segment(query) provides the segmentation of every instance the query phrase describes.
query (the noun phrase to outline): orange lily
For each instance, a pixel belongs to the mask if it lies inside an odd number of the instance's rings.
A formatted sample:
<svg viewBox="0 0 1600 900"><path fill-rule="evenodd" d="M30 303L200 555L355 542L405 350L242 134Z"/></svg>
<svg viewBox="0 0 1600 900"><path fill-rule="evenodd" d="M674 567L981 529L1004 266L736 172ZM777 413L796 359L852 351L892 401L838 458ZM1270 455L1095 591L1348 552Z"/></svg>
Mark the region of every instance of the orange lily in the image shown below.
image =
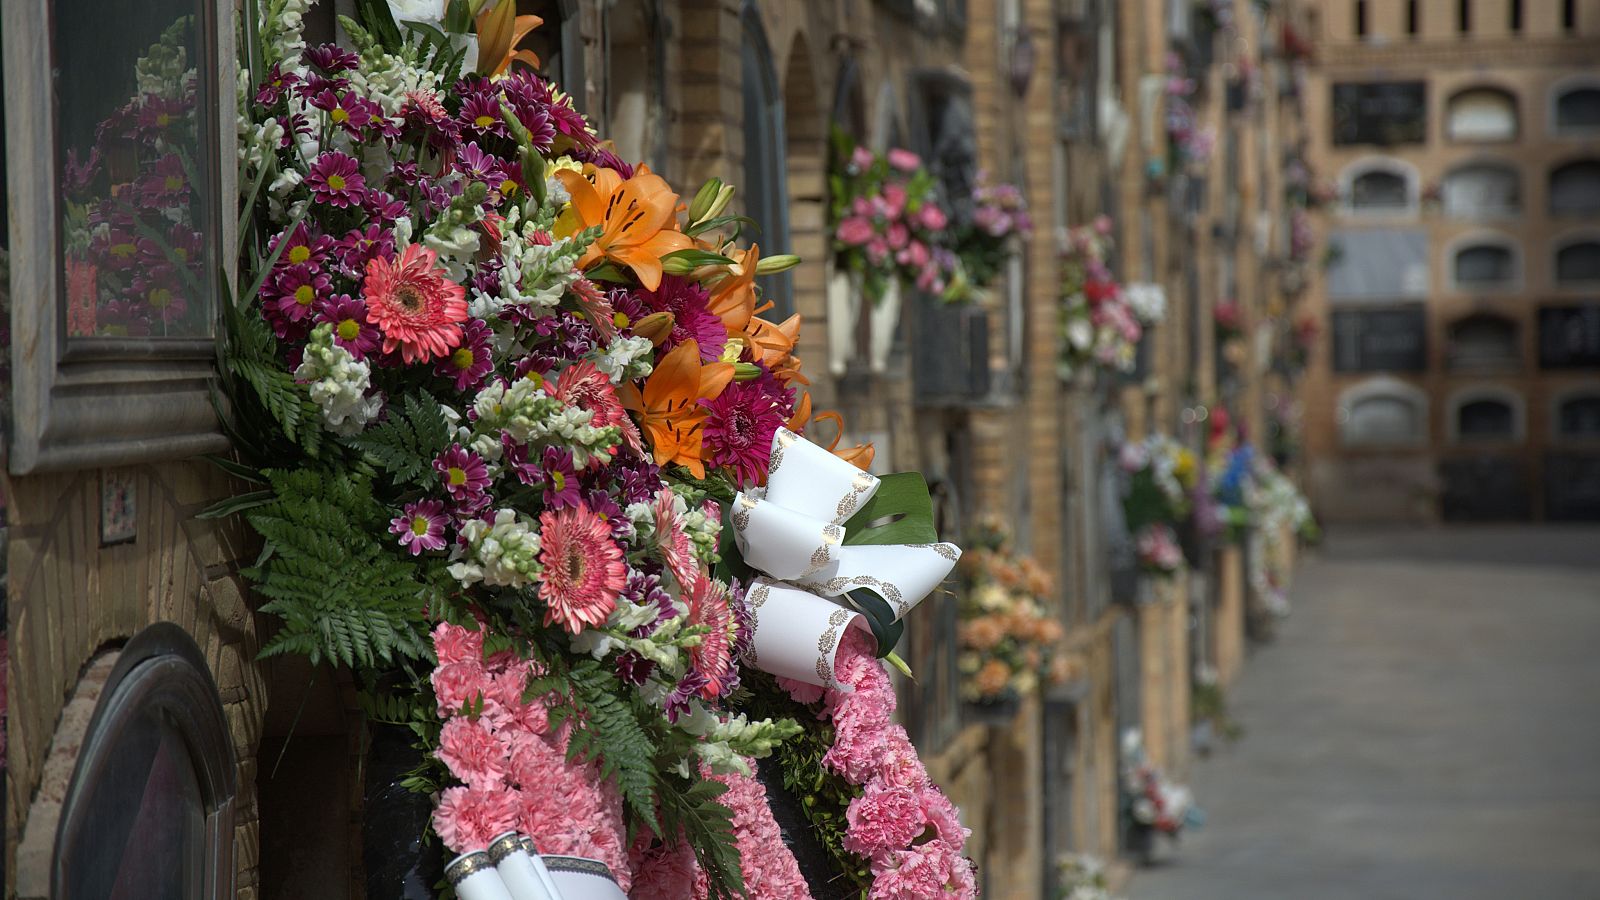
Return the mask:
<svg viewBox="0 0 1600 900"><path fill-rule="evenodd" d="M864 471L869 469L875 456L875 447L871 443L861 444L840 450L836 449L844 433L842 415L833 411L826 411L815 414L814 421L819 422L829 420L834 422L836 429L833 441L825 447L832 454Z"/></svg>
<svg viewBox="0 0 1600 900"><path fill-rule="evenodd" d="M721 319L730 335L747 334L752 317L770 307L770 302L758 308L755 286L756 269L760 258L759 246L753 244L747 251L733 250L725 254L735 262L727 266L727 274L712 286L707 308Z"/></svg>
<svg viewBox="0 0 1600 900"><path fill-rule="evenodd" d="M795 314L780 324L774 324L758 317L752 317L747 324L751 347L755 360L764 364L785 384L797 381L803 384L809 384L809 380L800 373L801 361L792 355L801 328L801 318L799 314Z"/></svg>
<svg viewBox="0 0 1600 900"><path fill-rule="evenodd" d="M479 73L492 78L501 74L515 61L521 61L536 69L541 65L538 56L529 50L516 48L523 38L543 22L541 17L534 15L516 15L516 0L500 0L492 9L485 10L476 17L476 30L479 41Z"/></svg>
<svg viewBox="0 0 1600 900"><path fill-rule="evenodd" d="M785 423L785 427L792 431L799 433L811 418L812 402L809 393L801 391L794 412L790 419Z"/></svg>
<svg viewBox="0 0 1600 900"><path fill-rule="evenodd" d="M675 218L678 196L665 181L641 164L632 178L623 180L618 172L586 163L581 174L566 168L554 173L571 196L571 202L556 223L557 235L565 237L598 224L603 230L579 260L579 268L585 268L602 258L632 269L645 289L657 290L662 276L662 256L694 247L693 239L676 230Z"/></svg>
<svg viewBox="0 0 1600 900"><path fill-rule="evenodd" d="M647 378L642 392L632 382L622 385L621 396L624 406L636 414L652 448L654 460L659 465L678 463L684 465L697 478L703 478L705 473L702 461L702 427L707 414L698 401L717 397L734 377L734 365L723 362L701 363L697 341L689 340L680 344L658 361L652 374Z"/></svg>

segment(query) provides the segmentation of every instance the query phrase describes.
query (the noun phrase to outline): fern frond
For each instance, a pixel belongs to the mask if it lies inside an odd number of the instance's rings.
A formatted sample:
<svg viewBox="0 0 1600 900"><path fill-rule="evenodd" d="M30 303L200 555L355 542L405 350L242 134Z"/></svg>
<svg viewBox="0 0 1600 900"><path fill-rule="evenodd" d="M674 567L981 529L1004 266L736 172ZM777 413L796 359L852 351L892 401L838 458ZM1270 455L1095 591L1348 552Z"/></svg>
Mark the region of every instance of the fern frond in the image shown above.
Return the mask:
<svg viewBox="0 0 1600 900"><path fill-rule="evenodd" d="M431 463L445 448L449 438L449 429L438 401L424 392L408 393L401 404L391 404L388 418L347 441L350 445L366 454L372 463L392 474L397 481L423 483L432 481Z"/></svg>

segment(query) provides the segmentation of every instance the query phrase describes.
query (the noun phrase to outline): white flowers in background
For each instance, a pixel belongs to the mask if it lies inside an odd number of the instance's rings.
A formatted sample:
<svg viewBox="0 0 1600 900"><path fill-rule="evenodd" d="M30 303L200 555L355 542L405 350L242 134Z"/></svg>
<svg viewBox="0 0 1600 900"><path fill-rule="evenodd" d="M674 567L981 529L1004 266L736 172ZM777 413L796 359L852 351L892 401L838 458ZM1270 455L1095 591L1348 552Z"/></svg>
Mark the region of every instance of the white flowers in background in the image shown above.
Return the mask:
<svg viewBox="0 0 1600 900"><path fill-rule="evenodd" d="M1123 299L1143 325L1151 325L1159 323L1165 316L1167 302L1164 286L1154 283L1132 283L1124 286L1122 291Z"/></svg>
<svg viewBox="0 0 1600 900"><path fill-rule="evenodd" d="M542 571L538 558L541 547L537 523L521 517L513 509L498 509L491 523L475 518L461 525L460 534L466 545L464 551L459 545L452 553L459 560L451 564L448 571L464 587L479 583L491 586L518 588L530 585Z"/></svg>
<svg viewBox="0 0 1600 900"><path fill-rule="evenodd" d="M333 432L342 436L349 436L358 433L381 413L384 399L380 395L366 396L371 386L369 365L364 361L357 361L347 350L333 342L331 324L323 323L315 328L305 349L302 361L293 374L298 381L309 382L310 398L319 405L325 422Z"/></svg>
<svg viewBox="0 0 1600 900"><path fill-rule="evenodd" d="M1056 866L1056 889L1053 900L1119 900L1108 888L1105 861L1091 854L1074 854L1068 853L1058 858Z"/></svg>

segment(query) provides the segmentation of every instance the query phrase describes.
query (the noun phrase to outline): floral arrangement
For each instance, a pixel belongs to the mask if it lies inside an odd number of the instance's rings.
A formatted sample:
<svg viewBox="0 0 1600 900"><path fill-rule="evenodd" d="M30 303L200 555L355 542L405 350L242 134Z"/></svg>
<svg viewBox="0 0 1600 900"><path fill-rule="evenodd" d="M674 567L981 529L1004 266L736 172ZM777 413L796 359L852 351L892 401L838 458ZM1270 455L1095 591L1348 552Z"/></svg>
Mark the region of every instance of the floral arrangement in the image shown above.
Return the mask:
<svg viewBox="0 0 1600 900"><path fill-rule="evenodd" d="M1307 500L1290 478L1275 465L1270 458L1257 457L1246 500L1255 527L1250 533L1248 580L1269 615L1281 618L1289 613L1288 572L1284 562L1282 542L1291 539L1291 535L1314 541L1319 534Z"/></svg>
<svg viewBox="0 0 1600 900"><path fill-rule="evenodd" d="M915 153L895 147L881 156L857 144L837 126L833 131L829 179L831 203L830 225L836 269L862 275L864 294L876 304L892 282L915 285L918 290L947 297L953 285L960 291L960 260L950 248L945 233L951 215L938 203L935 179Z"/></svg>
<svg viewBox="0 0 1600 900"><path fill-rule="evenodd" d="M958 271L964 277L966 292L982 292L994 284L1001 275L1008 260L1019 251L1019 243L1031 234L1033 226L1022 191L1012 183L990 183L985 172L980 172L972 196L972 213L969 221L952 229L952 247L960 263Z"/></svg>
<svg viewBox="0 0 1600 900"><path fill-rule="evenodd" d="M1125 521L1134 538L1137 557L1142 569L1153 574L1172 575L1182 568L1184 557L1174 526L1186 519L1191 513L1191 498L1198 481L1198 463L1193 452L1164 434L1154 434L1142 441L1125 443L1118 453L1119 464L1128 479L1123 501Z"/></svg>
<svg viewBox="0 0 1600 900"><path fill-rule="evenodd" d="M1145 330L1107 264L1112 224L1109 218L1102 216L1089 225L1068 229L1063 239L1060 327L1062 334L1062 356L1057 368L1062 378L1067 378L1088 366L1098 366L1114 372L1131 372L1135 369L1137 344Z"/></svg>
<svg viewBox="0 0 1600 900"><path fill-rule="evenodd" d="M1191 718L1193 723L1192 744L1201 757L1209 755L1218 738L1231 742L1243 736L1245 728L1233 718L1228 709L1226 692L1220 682L1220 677L1216 668L1202 662L1196 666L1191 685Z"/></svg>
<svg viewBox="0 0 1600 900"><path fill-rule="evenodd" d="M1095 856L1087 854L1063 854L1056 862L1056 887L1053 896L1056 900L1120 900L1111 892L1106 875L1104 861Z"/></svg>
<svg viewBox="0 0 1600 900"><path fill-rule="evenodd" d="M1213 322L1218 343L1226 343L1243 337L1243 311L1237 299L1229 297L1217 302L1213 309Z"/></svg>
<svg viewBox="0 0 1600 900"><path fill-rule="evenodd" d="M1201 125L1189 99L1198 91L1198 83L1186 74L1182 57L1172 51L1166 57L1167 79L1165 84L1166 104L1165 122L1172 170L1203 167L1210 159L1216 145L1216 134L1213 128Z"/></svg>
<svg viewBox="0 0 1600 900"><path fill-rule="evenodd" d="M133 98L98 123L89 146L67 146L62 178L63 222L68 337L208 335L206 304L189 302L210 290L207 280L212 262L205 234L206 186L198 182L194 151L200 128L195 106L196 72L189 55L194 38L194 17L179 17L135 63Z"/></svg>
<svg viewBox="0 0 1600 900"><path fill-rule="evenodd" d="M959 608L958 640L961 650L957 664L962 675L961 696L970 703L993 704L1015 702L1033 693L1039 687L1041 673L1053 684L1065 680L1067 660L1058 651L1065 632L1060 622L1045 610L1053 589L1049 577L1030 556L1015 552L1007 529L994 522L980 528L972 549L963 558L964 588Z"/></svg>
<svg viewBox="0 0 1600 900"><path fill-rule="evenodd" d="M539 21L513 7L451 0L434 19L398 22L385 3L359 3L360 20L340 19L352 46L306 45L300 27L311 0L264 0L247 19L239 112L242 258L237 302L226 304L223 377L237 457L217 463L255 488L207 512L244 515L266 546L247 576L280 624L262 655L293 653L355 669L369 720L408 729L421 760L405 784L433 801L432 832L453 854L473 851L506 829L529 834L541 850L599 859L634 897L809 897L806 878L781 840L757 759L788 785L838 778L829 803L810 803L816 817L838 822L839 857L871 898L974 896L957 815L888 720L893 704L885 664L902 627L886 599L855 578L848 599L861 613L807 594L848 622L821 686L780 683L753 668L770 580L746 540L750 512L766 498L781 458L813 453L854 477L866 522L895 516L892 527L837 521L823 529L862 547L905 540L955 562L957 550L936 541L921 476L870 477L871 446L827 451L798 436L813 420L795 347L800 320L769 322L756 278L798 262L736 245L738 218L725 213L733 190L712 179L686 203L660 176L617 158L519 42ZM778 754L789 738L822 752ZM904 610L918 600L877 585Z"/></svg>
<svg viewBox="0 0 1600 900"><path fill-rule="evenodd" d="M1176 838L1183 828L1200 820L1199 811L1194 807L1192 794L1187 787L1172 781L1160 770L1147 761L1139 729L1129 729L1123 736L1122 751L1122 789L1125 809L1133 826L1138 830L1163 834Z"/></svg>

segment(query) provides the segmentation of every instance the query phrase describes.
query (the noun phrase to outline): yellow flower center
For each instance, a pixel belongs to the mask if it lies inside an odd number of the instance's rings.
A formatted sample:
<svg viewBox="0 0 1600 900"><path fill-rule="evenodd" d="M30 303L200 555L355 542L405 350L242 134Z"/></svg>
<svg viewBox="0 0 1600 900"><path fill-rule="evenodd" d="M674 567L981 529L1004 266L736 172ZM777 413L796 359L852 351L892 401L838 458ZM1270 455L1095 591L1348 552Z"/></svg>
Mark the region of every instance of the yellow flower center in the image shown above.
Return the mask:
<svg viewBox="0 0 1600 900"><path fill-rule="evenodd" d="M168 191L176 191L182 188L183 184L183 180L179 176L173 175L169 175L164 180L164 188Z"/></svg>
<svg viewBox="0 0 1600 900"><path fill-rule="evenodd" d="M309 285L302 285L294 291L294 298L297 304L304 306L310 305L315 300L315 293L313 287Z"/></svg>
<svg viewBox="0 0 1600 900"><path fill-rule="evenodd" d="M615 326L619 328L624 328L630 326L630 321L626 314L621 312L617 312L612 315L612 320Z"/></svg>
<svg viewBox="0 0 1600 900"><path fill-rule="evenodd" d="M167 127L171 121L171 114L163 112L157 115L156 120L158 127Z"/></svg>
<svg viewBox="0 0 1600 900"><path fill-rule="evenodd" d="M510 197L515 194L518 188L517 184L513 181L509 179L503 179L498 186L498 191L504 196Z"/></svg>
<svg viewBox="0 0 1600 900"><path fill-rule="evenodd" d="M535 387L540 387L544 385L545 379L540 373L531 370L525 374L524 378L531 381Z"/></svg>
<svg viewBox="0 0 1600 900"><path fill-rule="evenodd" d="M171 291L165 288L158 287L151 290L148 295L148 301L151 306L159 309L167 307L172 302L173 298Z"/></svg>
<svg viewBox="0 0 1600 900"><path fill-rule="evenodd" d="M180 247L172 249L173 257L180 263L186 263L188 260L188 253L186 249Z"/></svg>
<svg viewBox="0 0 1600 900"><path fill-rule="evenodd" d="M448 468L447 473L448 483L451 487L465 485L467 478L465 471L461 467L453 466Z"/></svg>
<svg viewBox="0 0 1600 900"><path fill-rule="evenodd" d="M457 368L464 371L470 369L475 361L475 354L470 348L464 347L460 347L451 354L451 362Z"/></svg>
<svg viewBox="0 0 1600 900"><path fill-rule="evenodd" d="M111 246L110 251L112 255L121 259L128 259L132 257L136 251L136 245L130 242L116 244Z"/></svg>
<svg viewBox="0 0 1600 900"><path fill-rule="evenodd" d="M475 126L482 128L487 128L493 125L495 121L494 117L484 114L475 118L474 122Z"/></svg>
<svg viewBox="0 0 1600 900"><path fill-rule="evenodd" d="M296 264L304 263L310 258L311 252L308 246L302 245L297 245L290 249L288 255L290 262Z"/></svg>
<svg viewBox="0 0 1600 900"><path fill-rule="evenodd" d="M557 492L564 490L566 479L564 473L559 471L551 472L551 481L553 489Z"/></svg>
<svg viewBox="0 0 1600 900"><path fill-rule="evenodd" d="M341 107L336 107L330 112L330 117L335 124L343 124L347 122L350 117L348 112Z"/></svg>
<svg viewBox="0 0 1600 900"><path fill-rule="evenodd" d="M360 325L355 319L344 319L338 323L337 332L340 338L348 341L355 340L360 335Z"/></svg>
<svg viewBox="0 0 1600 900"><path fill-rule="evenodd" d="M327 183L330 188L334 190L343 190L346 186L346 180L342 175L334 174L327 177Z"/></svg>
<svg viewBox="0 0 1600 900"><path fill-rule="evenodd" d="M417 515L412 518L410 525L410 529L413 534L417 536L424 536L428 534L430 527L430 520L425 516Z"/></svg>

